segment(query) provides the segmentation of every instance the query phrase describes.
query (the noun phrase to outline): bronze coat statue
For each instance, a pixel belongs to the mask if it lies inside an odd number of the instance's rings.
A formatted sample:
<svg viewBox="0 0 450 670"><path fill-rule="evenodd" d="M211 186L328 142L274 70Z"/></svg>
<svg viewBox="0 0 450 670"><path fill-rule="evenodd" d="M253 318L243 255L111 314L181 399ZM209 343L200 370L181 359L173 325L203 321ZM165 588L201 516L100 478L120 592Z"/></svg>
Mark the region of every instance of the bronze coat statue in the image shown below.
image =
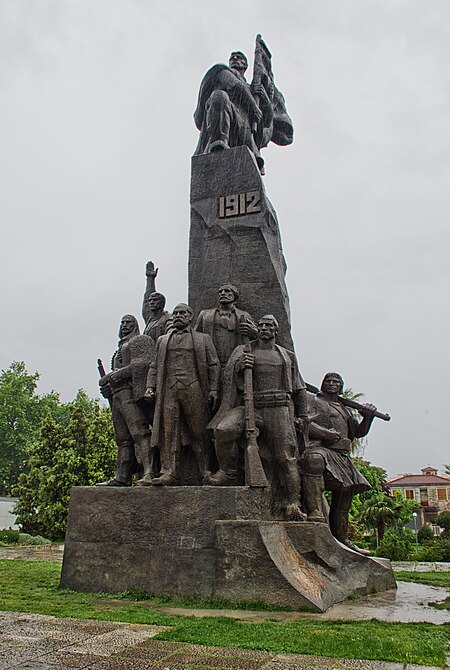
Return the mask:
<svg viewBox="0 0 450 670"><path fill-rule="evenodd" d="M190 326L192 311L188 305L180 304L173 309L173 330L158 339L155 359L149 370L146 396L148 400L155 402L155 406L152 437L151 441L152 447L159 447L161 463L161 476L153 480L153 485L174 485L181 484L180 474L181 444L190 444L195 455L200 481L207 477L208 453L206 427L212 411L216 409L218 399L220 379L220 364L211 338L206 334L195 332Z"/></svg>

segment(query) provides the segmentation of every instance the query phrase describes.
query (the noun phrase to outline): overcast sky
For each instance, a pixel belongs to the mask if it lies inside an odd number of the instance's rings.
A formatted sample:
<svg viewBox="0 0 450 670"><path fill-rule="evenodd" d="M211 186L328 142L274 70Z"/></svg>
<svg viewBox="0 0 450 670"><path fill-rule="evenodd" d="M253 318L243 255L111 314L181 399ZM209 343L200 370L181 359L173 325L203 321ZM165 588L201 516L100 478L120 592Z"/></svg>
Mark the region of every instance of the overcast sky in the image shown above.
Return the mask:
<svg viewBox="0 0 450 670"><path fill-rule="evenodd" d="M80 386L97 397L97 356L108 362L117 344L118 325L123 312L140 316L146 261L151 258L160 269L156 287L166 295L168 307L187 299L190 158L199 136L192 119L201 77L213 63L227 61L230 50L243 49L253 62L254 36L260 31L271 50L276 84L283 91L296 133L293 146L266 148L266 191L278 213L288 271L294 338L303 377L317 386L326 370L341 371L347 385L393 416L389 424L376 420L364 456L392 474L418 471L428 463L440 469L450 458L448 427L449 387L450 11L449 0L229 0L225 3L211 0L0 0L0 219L2 226L0 368L7 368L13 360L25 360L29 370L41 372L40 393L56 389L64 401L72 400Z"/></svg>

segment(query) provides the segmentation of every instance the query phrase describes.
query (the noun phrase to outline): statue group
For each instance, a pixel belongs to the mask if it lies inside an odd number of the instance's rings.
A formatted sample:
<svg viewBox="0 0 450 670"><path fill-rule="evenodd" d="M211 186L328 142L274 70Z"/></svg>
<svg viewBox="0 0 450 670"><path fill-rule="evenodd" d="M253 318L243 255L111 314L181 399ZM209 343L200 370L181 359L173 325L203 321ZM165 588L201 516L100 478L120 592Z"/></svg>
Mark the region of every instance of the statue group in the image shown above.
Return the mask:
<svg viewBox="0 0 450 670"><path fill-rule="evenodd" d="M343 379L337 373L327 373L318 394L308 393L294 354L276 343L278 324L274 315L266 314L256 322L249 313L236 307L239 289L231 283L218 287L218 305L202 310L193 326L193 311L187 304L179 303L170 314L164 310L166 298L154 290L156 273L150 261L147 267L148 286L144 297L143 312L147 320L142 336L135 316L126 315L121 319L118 348L112 359L112 371L102 376L99 383L102 394L110 400L118 450L116 476L98 486L130 487L134 478L137 486L176 486L192 484L207 486L254 485L251 478L261 470L271 491L271 510L274 518L291 521L329 522L332 533L340 542L355 547L347 537L348 514L353 494L370 489L369 483L354 467L350 455L351 441L368 433L376 411L375 406L368 404L359 407L362 418L358 423L353 413L342 403ZM256 437L257 459L247 463L249 442ZM326 489L333 492L329 511L323 494ZM192 456L190 470L182 469L187 453Z"/></svg>
<svg viewBox="0 0 450 670"><path fill-rule="evenodd" d="M348 408L342 396L344 379L337 373L326 373L319 392L309 393L299 369L295 353L277 344L278 320L273 314L264 314L256 321L252 315L237 306L240 289L230 281L218 287L216 306L204 305L193 322L193 309L183 302L176 305L170 314L165 310L165 296L155 290L158 271L150 260L146 267L147 281L142 310L145 326L142 336L136 318L125 314L120 324L118 348L112 359L112 372L101 374L100 389L111 405L117 446L117 466L115 478L97 485L111 487L146 486L269 486L273 519L328 523L334 537L351 548L356 548L348 538L348 515L353 495L370 489L370 484L357 470L351 460L351 442L368 434L377 410L373 404L358 405L358 414ZM270 52L258 34L252 83L246 82L247 58L241 51L232 52L228 64L215 64L202 79L194 121L200 133L195 155L220 153L235 147L248 147L261 174L265 174L261 149L271 142L284 146L293 142L293 128L283 96L274 83ZM332 493L329 507L323 494L326 490ZM237 213L248 215L249 210L240 211L241 199Z"/></svg>
<svg viewBox="0 0 450 670"><path fill-rule="evenodd" d="M120 321L118 346L108 373L99 359L100 391L110 404L117 446L116 473L95 487L74 487L71 497L60 586L82 591L116 592L140 589L150 594L214 597L235 601L308 608L320 613L351 596L396 588L392 568L381 559L372 559L352 543L348 531L349 511L353 496L370 488L369 483L356 468L351 457L352 442L368 433L375 417L389 420L371 404L362 405L344 396L342 375L333 372L325 374L320 390L306 383L300 371L291 334L289 297L285 281L286 267L276 211L268 199L263 181L265 166L261 153L268 144L289 145L293 140L293 128L282 93L275 86L270 52L258 34L256 41L252 80L246 81L247 58L241 51L232 51L228 64L218 64L209 69L201 82L194 120L200 135L191 163L188 297L168 311L165 296L155 289L159 270L149 260L142 309L142 335L136 317L126 313Z"/></svg>

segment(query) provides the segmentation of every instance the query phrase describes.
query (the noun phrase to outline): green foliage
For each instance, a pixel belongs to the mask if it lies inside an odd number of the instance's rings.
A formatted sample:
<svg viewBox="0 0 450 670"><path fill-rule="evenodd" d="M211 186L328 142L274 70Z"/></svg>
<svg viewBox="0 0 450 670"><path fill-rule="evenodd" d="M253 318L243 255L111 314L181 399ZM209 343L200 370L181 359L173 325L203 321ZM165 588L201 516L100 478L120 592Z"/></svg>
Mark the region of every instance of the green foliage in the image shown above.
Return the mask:
<svg viewBox="0 0 450 670"><path fill-rule="evenodd" d="M0 546L15 544L19 543L19 531L15 530L7 529L0 530Z"/></svg>
<svg viewBox="0 0 450 670"><path fill-rule="evenodd" d="M407 664L424 664L445 667L450 624L437 625L421 623L413 624L372 621L323 621L307 619L288 623L269 621L263 623L239 622L229 618L208 617L198 618L165 614L150 600L142 604L123 601L118 604L116 594L82 593L59 589L60 566L52 562L0 560L0 601L4 611L39 613L62 617L70 617L171 626L170 630L158 635L158 639L171 639L175 641L240 648L268 650L277 653L296 653L344 658L375 659ZM160 606L167 607L167 598Z"/></svg>
<svg viewBox="0 0 450 670"><path fill-rule="evenodd" d="M405 581L419 583L434 586L438 586L450 588L450 572L437 572L397 571L396 570L395 575L396 580L401 581Z"/></svg>
<svg viewBox="0 0 450 670"><path fill-rule="evenodd" d="M361 522L361 508L365 501L371 497L373 493L382 491L382 486L387 480L387 474L385 470L379 467L372 465L370 462L359 457L353 457L353 461L356 467L372 486L372 490L364 493L355 495L353 498L349 516L350 520L351 537L359 543L363 541L364 534L368 529L369 533L373 528L367 528L367 526Z"/></svg>
<svg viewBox="0 0 450 670"><path fill-rule="evenodd" d="M447 531L450 531L450 511L443 511L437 516L436 520L436 524L443 528Z"/></svg>
<svg viewBox="0 0 450 670"><path fill-rule="evenodd" d="M414 510L419 508L419 504L411 500L404 500L400 493L393 497L387 495L382 487L383 479L386 475L385 471L380 468L375 468L369 464L370 468L366 466L364 474L373 486L372 490L361 495L356 505L351 510L354 515L354 520L368 531L377 531L379 542L383 539L386 528L391 527L401 528L405 524L412 519Z"/></svg>
<svg viewBox="0 0 450 670"><path fill-rule="evenodd" d="M18 546L16 545L25 546L34 546L51 544L51 541L39 535L38 536L34 536L15 530L0 530L0 546Z"/></svg>
<svg viewBox="0 0 450 670"><path fill-rule="evenodd" d="M420 561L427 561L450 562L450 539L442 539L440 538L435 540L426 546L421 546L416 553L415 560Z"/></svg>
<svg viewBox="0 0 450 670"><path fill-rule="evenodd" d="M387 530L376 552L378 556L386 557L393 561L401 561L408 560L412 553L412 542L414 542L414 534L408 529L402 527L398 528L392 528Z"/></svg>
<svg viewBox="0 0 450 670"><path fill-rule="evenodd" d="M71 486L92 485L101 480L110 477L114 471L116 449L114 440L109 408L100 408L98 401L90 399L84 391L79 391L75 401L66 405L68 419L65 423L58 422L49 415L44 420L39 437L31 445L28 451L28 472L21 474L15 492L19 499L14 511L23 530L33 535L42 534L53 539L63 538L65 532Z"/></svg>
<svg viewBox="0 0 450 670"><path fill-rule="evenodd" d="M425 542L433 541L434 537L433 531L431 527L427 524L423 525L418 531L417 536L418 542L422 544Z"/></svg>
<svg viewBox="0 0 450 670"><path fill-rule="evenodd" d="M39 396L36 391L39 375L36 371L33 375L28 373L24 362L13 362L7 370L2 370L0 377L0 493L10 493L12 486L17 483L20 473L26 470L26 456L27 448L38 435L40 423L47 414L57 415L60 407L59 396L55 393Z"/></svg>

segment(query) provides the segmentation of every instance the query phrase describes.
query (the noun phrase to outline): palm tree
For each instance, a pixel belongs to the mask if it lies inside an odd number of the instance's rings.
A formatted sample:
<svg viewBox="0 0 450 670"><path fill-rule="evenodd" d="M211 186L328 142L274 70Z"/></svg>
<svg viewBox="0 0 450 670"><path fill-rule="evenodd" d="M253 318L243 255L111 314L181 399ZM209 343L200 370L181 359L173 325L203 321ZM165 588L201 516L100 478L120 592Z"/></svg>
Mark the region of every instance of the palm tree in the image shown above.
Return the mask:
<svg viewBox="0 0 450 670"><path fill-rule="evenodd" d="M358 515L359 519L369 530L376 529L378 536L378 541L382 541L386 527L400 518L400 507L394 498L388 496L382 492L375 492L363 502Z"/></svg>

